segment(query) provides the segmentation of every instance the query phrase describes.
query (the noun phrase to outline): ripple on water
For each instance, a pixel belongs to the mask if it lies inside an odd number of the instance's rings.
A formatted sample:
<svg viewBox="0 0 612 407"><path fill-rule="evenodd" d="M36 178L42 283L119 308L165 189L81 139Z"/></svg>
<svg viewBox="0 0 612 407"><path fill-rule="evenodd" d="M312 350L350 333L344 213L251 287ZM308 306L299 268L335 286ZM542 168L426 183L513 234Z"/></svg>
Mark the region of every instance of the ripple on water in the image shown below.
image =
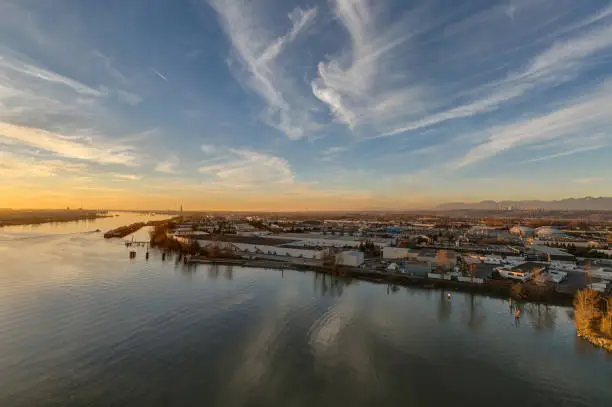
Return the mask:
<svg viewBox="0 0 612 407"><path fill-rule="evenodd" d="M99 234L54 234L38 238L0 243L4 261L0 266L0 406L5 407L44 405L68 406L87 405L208 405L433 405L464 404L507 406L608 406L612 396L612 364L599 352L576 341L570 319L564 308L526 310L519 326L515 326L506 301L457 293L449 303L443 292L401 288L397 290L362 282L349 283L308 273L210 266L188 267L170 261L162 262L155 251L147 263L140 248L136 260L130 260L121 241L104 241Z"/></svg>

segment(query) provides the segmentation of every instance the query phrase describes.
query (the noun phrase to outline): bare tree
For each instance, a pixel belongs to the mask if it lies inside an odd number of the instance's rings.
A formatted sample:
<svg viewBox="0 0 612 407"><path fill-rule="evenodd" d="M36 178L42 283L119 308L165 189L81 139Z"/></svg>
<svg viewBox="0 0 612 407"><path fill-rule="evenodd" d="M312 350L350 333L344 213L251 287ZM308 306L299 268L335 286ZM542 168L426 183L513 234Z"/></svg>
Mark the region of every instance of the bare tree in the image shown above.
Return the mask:
<svg viewBox="0 0 612 407"><path fill-rule="evenodd" d="M601 333L612 339L612 297L608 297L605 301L606 301L606 309L605 313L602 317L601 323L600 327Z"/></svg>
<svg viewBox="0 0 612 407"><path fill-rule="evenodd" d="M582 332L591 330L595 321L599 315L598 307L599 299L599 294L593 290L587 289L578 291L574 299L575 316L574 319L576 328L579 333Z"/></svg>
<svg viewBox="0 0 612 407"><path fill-rule="evenodd" d="M516 299L522 299L525 297L525 293L522 284L518 283L516 283L511 286L510 292L511 290L511 296Z"/></svg>

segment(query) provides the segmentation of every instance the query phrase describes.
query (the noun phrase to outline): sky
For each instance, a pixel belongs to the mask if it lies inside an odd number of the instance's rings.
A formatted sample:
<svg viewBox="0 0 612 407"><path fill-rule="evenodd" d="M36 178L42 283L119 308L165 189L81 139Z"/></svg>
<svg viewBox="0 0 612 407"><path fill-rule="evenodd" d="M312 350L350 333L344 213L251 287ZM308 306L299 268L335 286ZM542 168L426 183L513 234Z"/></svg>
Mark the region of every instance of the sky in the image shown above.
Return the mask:
<svg viewBox="0 0 612 407"><path fill-rule="evenodd" d="M255 210L417 209L452 201L543 199L612 195L612 1L595 0L129 0L0 0L0 207L29 208L71 207L137 209Z"/></svg>

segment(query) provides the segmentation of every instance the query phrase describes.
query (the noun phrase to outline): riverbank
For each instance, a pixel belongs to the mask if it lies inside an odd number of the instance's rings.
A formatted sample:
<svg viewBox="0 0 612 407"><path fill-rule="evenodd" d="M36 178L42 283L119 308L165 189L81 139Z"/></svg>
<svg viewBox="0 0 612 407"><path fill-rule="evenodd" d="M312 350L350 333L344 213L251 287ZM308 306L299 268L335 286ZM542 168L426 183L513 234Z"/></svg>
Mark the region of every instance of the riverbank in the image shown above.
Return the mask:
<svg viewBox="0 0 612 407"><path fill-rule="evenodd" d="M403 274L347 267L327 266L322 264L306 263L302 260L274 260L259 258L218 258L203 256L191 256L186 259L186 263L203 264L219 264L238 265L246 267L276 269L281 270L291 269L299 271L307 271L331 275L337 277L347 278L365 281L377 284L392 284L390 285L420 287L428 289L442 289L454 291L470 292L505 299L513 295L512 286L486 282L482 284L452 280L430 278L426 276L414 276ZM566 294L547 291L546 295L536 294L524 288L521 298L514 298L517 300L549 305L572 306L573 296Z"/></svg>
<svg viewBox="0 0 612 407"><path fill-rule="evenodd" d="M589 342L595 346L600 348L608 352L612 353L612 339L607 338L603 336L598 332L592 329L587 329L585 330L577 331L577 336Z"/></svg>
<svg viewBox="0 0 612 407"><path fill-rule="evenodd" d="M51 223L71 222L76 221L93 220L101 218L112 217L106 211L72 210L0 210L0 227L14 226L33 225Z"/></svg>

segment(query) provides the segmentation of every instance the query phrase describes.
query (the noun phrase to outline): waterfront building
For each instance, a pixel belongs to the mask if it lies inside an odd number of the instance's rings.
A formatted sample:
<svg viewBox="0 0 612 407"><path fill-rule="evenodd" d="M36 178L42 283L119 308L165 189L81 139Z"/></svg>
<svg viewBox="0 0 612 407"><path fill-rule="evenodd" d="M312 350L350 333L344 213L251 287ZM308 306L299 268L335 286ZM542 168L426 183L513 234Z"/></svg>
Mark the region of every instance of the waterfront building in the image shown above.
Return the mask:
<svg viewBox="0 0 612 407"><path fill-rule="evenodd" d="M335 259L335 264L338 265L357 267L362 265L364 262L364 253L359 251L345 251L336 254Z"/></svg>
<svg viewBox="0 0 612 407"><path fill-rule="evenodd" d="M195 240L202 249L213 248L235 252L248 253L255 255L270 255L319 260L323 259L328 250L321 248L295 247L289 245L287 240L253 236L227 235L212 235L205 238L193 238L181 236L175 236L176 240L183 244L188 244Z"/></svg>
<svg viewBox="0 0 612 407"><path fill-rule="evenodd" d="M347 248L358 248L364 241L370 241L379 248L383 248L394 243L395 240L391 238L357 238L352 236L326 235L315 233L285 233L268 236L277 239L283 239L288 241L287 245L306 247L324 247Z"/></svg>

